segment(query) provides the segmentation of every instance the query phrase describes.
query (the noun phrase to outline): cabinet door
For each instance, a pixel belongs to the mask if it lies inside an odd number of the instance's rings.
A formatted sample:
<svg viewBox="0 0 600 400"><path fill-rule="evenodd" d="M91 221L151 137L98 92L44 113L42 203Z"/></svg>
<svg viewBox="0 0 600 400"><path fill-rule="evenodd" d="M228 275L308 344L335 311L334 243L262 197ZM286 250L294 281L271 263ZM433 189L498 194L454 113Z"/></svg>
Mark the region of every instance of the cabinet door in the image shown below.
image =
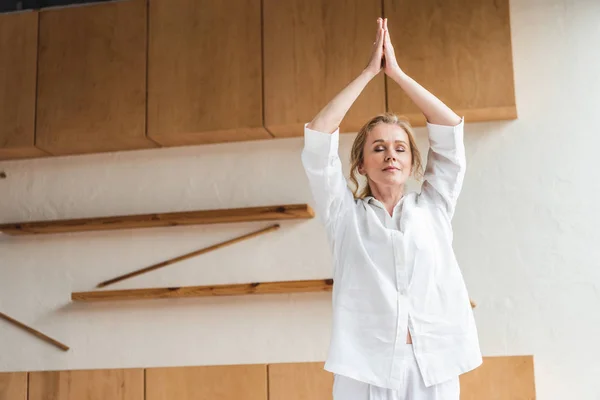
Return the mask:
<svg viewBox="0 0 600 400"><path fill-rule="evenodd" d="M146 101L146 2L142 0L125 0L92 5L55 8L40 11L40 22L36 145L52 154L71 154L126 150L155 147L155 143L147 138L145 129Z"/></svg>
<svg viewBox="0 0 600 400"><path fill-rule="evenodd" d="M44 156L44 152L35 147L34 129L35 125L35 105L37 58L38 12L19 12L17 13L0 14L0 160Z"/></svg>
<svg viewBox="0 0 600 400"><path fill-rule="evenodd" d="M56 400L105 400L109 399L132 400L144 400L144 369L112 369L110 370L94 370L60 371L30 372L29 383L29 400L45 400L49 399Z"/></svg>
<svg viewBox="0 0 600 400"><path fill-rule="evenodd" d="M400 67L410 76L437 96L468 122L513 119L517 117L514 89L509 10L509 0L459 0L449 1L427 0L384 0L384 13L387 18L391 38ZM390 111L407 116L413 125L424 125L425 119L419 110L394 81L387 77L388 105Z"/></svg>
<svg viewBox="0 0 600 400"><path fill-rule="evenodd" d="M199 399L230 400L267 400L267 365L236 365L164 368L150 368L146 370L146 400L195 400Z"/></svg>
<svg viewBox="0 0 600 400"><path fill-rule="evenodd" d="M0 373L0 400L27 400L27 372L19 372L17 373Z"/></svg>
<svg viewBox="0 0 600 400"><path fill-rule="evenodd" d="M265 125L269 131L277 137L302 136L304 123L308 122L339 92L361 73L368 63L376 35L377 18L381 16L381 2L358 0L264 0L264 59ZM382 73L371 81L348 112L341 125L341 132L356 132L372 117L385 111L384 77Z"/></svg>
<svg viewBox="0 0 600 400"><path fill-rule="evenodd" d="M329 400L332 398L333 382L333 374L323 369L324 362L304 362L302 363L291 363L269 364L269 400L303 400L307 399L316 400Z"/></svg>
<svg viewBox="0 0 600 400"><path fill-rule="evenodd" d="M148 106L148 136L163 146L175 146L273 138L263 127L262 92L261 0L212 1L208 0L150 0L149 15Z"/></svg>

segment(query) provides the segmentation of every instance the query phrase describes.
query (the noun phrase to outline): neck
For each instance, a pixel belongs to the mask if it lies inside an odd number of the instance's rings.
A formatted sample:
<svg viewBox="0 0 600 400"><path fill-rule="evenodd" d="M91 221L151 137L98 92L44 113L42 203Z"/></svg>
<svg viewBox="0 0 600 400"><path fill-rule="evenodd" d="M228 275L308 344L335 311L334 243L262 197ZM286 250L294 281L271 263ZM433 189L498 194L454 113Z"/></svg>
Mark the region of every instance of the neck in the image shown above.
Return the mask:
<svg viewBox="0 0 600 400"><path fill-rule="evenodd" d="M379 187L371 182L370 181L370 186L373 197L381 202L391 216L394 208L404 196L404 185L399 186Z"/></svg>

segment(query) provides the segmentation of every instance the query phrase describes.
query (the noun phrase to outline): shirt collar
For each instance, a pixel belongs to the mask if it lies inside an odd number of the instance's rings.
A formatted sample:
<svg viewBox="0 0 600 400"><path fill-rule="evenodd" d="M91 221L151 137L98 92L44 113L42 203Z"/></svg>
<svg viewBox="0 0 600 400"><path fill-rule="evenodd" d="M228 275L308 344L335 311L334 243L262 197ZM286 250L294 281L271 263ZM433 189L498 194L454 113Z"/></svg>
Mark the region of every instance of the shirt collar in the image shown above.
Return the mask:
<svg viewBox="0 0 600 400"><path fill-rule="evenodd" d="M376 206L380 208L384 208L383 204L373 196L367 196L362 200L367 204L371 204ZM400 206L403 202L406 196L405 194L400 200L395 207L396 208Z"/></svg>

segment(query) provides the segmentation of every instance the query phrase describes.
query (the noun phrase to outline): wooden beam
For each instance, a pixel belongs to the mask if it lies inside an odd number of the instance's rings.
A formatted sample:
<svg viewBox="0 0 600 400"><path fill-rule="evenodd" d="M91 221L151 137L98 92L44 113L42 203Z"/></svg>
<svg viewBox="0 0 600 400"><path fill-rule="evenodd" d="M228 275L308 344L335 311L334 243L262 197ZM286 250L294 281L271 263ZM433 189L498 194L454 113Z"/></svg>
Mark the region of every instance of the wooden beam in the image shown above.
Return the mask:
<svg viewBox="0 0 600 400"><path fill-rule="evenodd" d="M68 351L69 347L58 341L24 324L1 312L0 313L0 318L1 318L14 325L46 342L51 344L59 348L64 351Z"/></svg>
<svg viewBox="0 0 600 400"><path fill-rule="evenodd" d="M320 280L286 281L257 283L233 284L202 286L174 287L164 288L132 289L105 291L79 292L74 292L71 297L73 301L105 301L128 300L136 300L166 298L201 297L218 296L226 296L256 294L298 293L309 292L331 291L333 286L333 279L322 279Z"/></svg>
<svg viewBox="0 0 600 400"><path fill-rule="evenodd" d="M207 224L230 223L279 220L306 219L314 218L315 213L308 204L295 204L291 205L280 205L245 208L207 210L197 211L107 217L76 219L0 224L0 232L12 235L23 235L94 231L125 229Z"/></svg>

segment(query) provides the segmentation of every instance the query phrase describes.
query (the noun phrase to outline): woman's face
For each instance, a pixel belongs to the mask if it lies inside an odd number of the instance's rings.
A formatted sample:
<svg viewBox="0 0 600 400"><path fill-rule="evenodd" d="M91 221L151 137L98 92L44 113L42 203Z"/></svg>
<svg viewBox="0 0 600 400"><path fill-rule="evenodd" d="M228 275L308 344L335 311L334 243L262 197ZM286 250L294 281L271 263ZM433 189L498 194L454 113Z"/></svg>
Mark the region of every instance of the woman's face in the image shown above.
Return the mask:
<svg viewBox="0 0 600 400"><path fill-rule="evenodd" d="M359 169L359 173L367 176L369 180L380 188L391 185L395 186L404 184L408 179L412 171L412 156L408 134L399 126L392 124L380 123L373 128L368 134L366 140L363 155L363 162Z"/></svg>

